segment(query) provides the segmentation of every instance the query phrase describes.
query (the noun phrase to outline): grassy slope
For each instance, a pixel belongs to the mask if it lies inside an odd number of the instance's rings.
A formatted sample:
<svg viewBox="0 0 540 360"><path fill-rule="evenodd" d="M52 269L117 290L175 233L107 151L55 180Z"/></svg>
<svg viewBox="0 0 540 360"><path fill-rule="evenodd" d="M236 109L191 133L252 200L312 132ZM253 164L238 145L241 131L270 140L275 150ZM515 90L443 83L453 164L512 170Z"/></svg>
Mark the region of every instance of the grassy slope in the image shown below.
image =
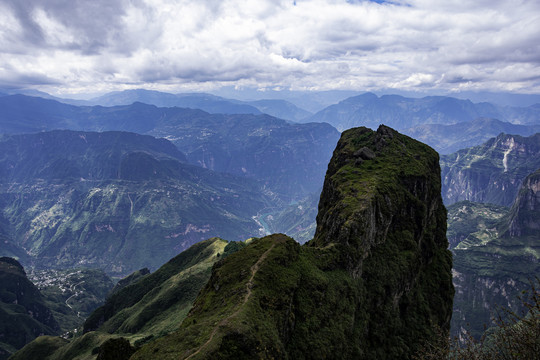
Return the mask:
<svg viewBox="0 0 540 360"><path fill-rule="evenodd" d="M85 323L85 334L66 342L41 337L26 346L14 359L42 359L38 355L43 347L51 343L59 345L50 352L49 360L66 359L95 359L99 347L108 339L122 337L129 339L133 344L138 345L162 336L178 328L192 305L195 298L210 276L212 265L227 254L245 246L238 243L232 243L227 248L227 241L217 238L212 238L194 245L171 260L156 271L121 289L110 296L105 304L92 313Z"/></svg>

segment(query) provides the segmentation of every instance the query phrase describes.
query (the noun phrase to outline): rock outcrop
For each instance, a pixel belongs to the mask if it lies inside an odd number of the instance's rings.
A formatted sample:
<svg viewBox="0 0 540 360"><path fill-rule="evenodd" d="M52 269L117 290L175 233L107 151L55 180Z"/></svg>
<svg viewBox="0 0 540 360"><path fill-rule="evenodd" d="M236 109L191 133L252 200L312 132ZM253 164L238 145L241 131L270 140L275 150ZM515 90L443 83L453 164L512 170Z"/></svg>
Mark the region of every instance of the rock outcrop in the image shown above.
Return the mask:
<svg viewBox="0 0 540 360"><path fill-rule="evenodd" d="M162 359L255 358L301 359L308 358L409 359L418 349L420 344L434 336L434 326L449 329L453 294L451 278L451 256L446 238L446 213L440 194L440 176L437 153L430 148L382 125L376 132L363 128L352 129L343 133L329 166L321 198L315 238L303 246L284 235L278 234L252 241L248 246L215 265L208 283L202 290L179 331L146 345L133 355L134 360L158 357Z"/></svg>
<svg viewBox="0 0 540 360"><path fill-rule="evenodd" d="M540 232L540 169L530 175L525 179L516 199L512 207L510 212L507 230L502 235L508 237L531 236L539 236Z"/></svg>

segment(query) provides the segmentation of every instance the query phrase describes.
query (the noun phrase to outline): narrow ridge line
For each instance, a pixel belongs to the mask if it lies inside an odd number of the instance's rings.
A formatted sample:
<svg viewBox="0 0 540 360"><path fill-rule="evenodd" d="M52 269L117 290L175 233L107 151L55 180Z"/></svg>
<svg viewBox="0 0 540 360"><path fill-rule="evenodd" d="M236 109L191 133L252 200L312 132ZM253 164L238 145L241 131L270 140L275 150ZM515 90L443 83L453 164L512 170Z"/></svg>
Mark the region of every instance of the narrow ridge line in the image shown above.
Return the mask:
<svg viewBox="0 0 540 360"><path fill-rule="evenodd" d="M242 309L243 305L245 305L249 299L252 293L253 281L255 275L259 269L261 264L266 258L270 251L274 248L275 244L274 243L265 251L254 265L250 268L251 276L246 285L247 292L242 303L238 307L236 311L221 321L215 326L211 334L209 339L194 353L187 357L185 360L189 359L196 355L212 341L220 326L225 325L229 320L237 315Z"/></svg>

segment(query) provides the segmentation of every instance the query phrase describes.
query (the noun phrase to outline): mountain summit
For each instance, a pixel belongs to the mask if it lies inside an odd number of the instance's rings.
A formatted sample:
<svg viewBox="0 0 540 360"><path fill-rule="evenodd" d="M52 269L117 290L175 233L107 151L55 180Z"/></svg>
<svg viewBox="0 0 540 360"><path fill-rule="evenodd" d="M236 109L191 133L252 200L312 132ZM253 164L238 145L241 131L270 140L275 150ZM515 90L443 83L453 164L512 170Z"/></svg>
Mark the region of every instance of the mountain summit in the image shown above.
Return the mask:
<svg viewBox="0 0 540 360"><path fill-rule="evenodd" d="M321 198L315 238L303 247L285 235L277 234L252 241L248 246L217 263L207 284L200 292L192 309L178 331L142 347L132 358L137 359L270 358L293 359L319 358L408 359L418 350L420 344L434 335L434 325L448 330L451 316L453 292L451 277L451 256L446 238L446 213L440 194L440 176L437 153L430 148L383 125L376 132L362 127L343 132L329 166Z"/></svg>

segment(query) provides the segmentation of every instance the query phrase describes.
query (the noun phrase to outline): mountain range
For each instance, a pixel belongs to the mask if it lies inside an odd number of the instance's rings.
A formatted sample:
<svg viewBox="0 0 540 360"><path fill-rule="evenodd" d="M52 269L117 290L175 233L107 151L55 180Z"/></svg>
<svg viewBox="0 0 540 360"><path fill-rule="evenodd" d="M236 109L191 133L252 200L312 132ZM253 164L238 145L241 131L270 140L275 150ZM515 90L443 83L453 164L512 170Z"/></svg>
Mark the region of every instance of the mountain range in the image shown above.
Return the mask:
<svg viewBox="0 0 540 360"><path fill-rule="evenodd" d="M223 173L218 173L185 163L184 155L169 141L148 136L122 132L91 133L64 130L25 135L3 136L0 140L0 210L5 220L7 243L0 244L0 248L18 248L30 256L30 264L42 268L71 268L79 266L100 267L110 274L123 275L144 267L155 269L172 256L197 242L218 234L232 240L244 239L259 233L258 224L250 218L273 203L256 181Z"/></svg>
<svg viewBox="0 0 540 360"><path fill-rule="evenodd" d="M35 91L23 91L19 94L30 96L38 97L77 106L94 106L96 105L108 107L122 105L130 105L136 102L139 102L160 107L177 107L199 109L209 113L234 114L252 114L257 115L263 113L280 118L292 121L299 121L314 114L299 107L288 101L281 99L265 99L249 101L244 101L226 98L206 93L184 93L174 94L156 91L141 89L134 90L128 90L112 92L87 100L77 100L55 97L43 92ZM4 96L8 94L0 94L0 96Z"/></svg>
<svg viewBox="0 0 540 360"><path fill-rule="evenodd" d="M444 155L456 152L463 149L482 144L492 138L496 137L502 133L515 135L519 135L525 137L533 135L540 132L540 124L536 125L520 125L489 118L477 118L470 121L457 123L452 125L434 124L426 124L403 130L403 133L408 135L431 146L441 154Z"/></svg>
<svg viewBox="0 0 540 360"><path fill-rule="evenodd" d="M145 275L112 295L86 322L84 335L65 343L50 337L40 337L23 348L12 359L33 359L40 355L52 359L66 359L75 355L140 359L217 358L377 358L382 359L411 358L425 341L435 336L433 325L449 329L453 292L451 277L451 255L447 249L445 211L441 198L438 156L432 149L381 125L377 132L364 128L349 130L343 134L330 163L322 193L315 238L302 246L281 233L241 243L227 243L217 238L196 244L152 274ZM189 296L194 296L194 302L190 305Z"/></svg>
<svg viewBox="0 0 540 360"><path fill-rule="evenodd" d="M366 94L347 99L309 118L301 117L302 125L260 113L303 113L289 103L269 101L240 102L205 94L171 94L143 91L127 91L105 95L99 102L112 106L69 104L24 95L0 96L0 189L0 254L15 257L23 264L67 278L60 269L82 267L104 268L109 275L120 277L139 269L115 288L104 305L88 318L85 334L68 341L51 337L40 338L26 349L39 355L48 350L53 358L71 358L78 352L90 357L136 352L135 358L149 357L151 352L188 356L299 356L310 351L347 356L400 357L434 334L426 329L427 315L445 330L450 326L451 290L446 273L449 253L442 251L443 224L434 188L439 185L436 153L383 125L375 133L365 128L345 131L331 161L321 196L324 174L340 133L329 124L306 122L322 114L344 128L361 118L374 128L382 118L443 152L456 152L441 156L443 202L449 205L448 236L455 260L454 279L457 292L451 329L459 336L471 321L473 336L480 336L495 304L488 299L506 302L516 309L515 294L527 287L525 278L538 260L536 196L539 148L537 106L511 108L444 97L411 98ZM80 291L89 295L75 304L78 292L59 294L57 289L41 287L45 301L63 331L81 323L72 310L84 317L104 300L103 285L98 295L80 285ZM282 234L244 242L227 242L213 236L236 240L282 231L307 244L301 247ZM336 313L345 302L355 309L350 331L341 329L347 309ZM271 273L302 277L297 283L277 284ZM425 295L437 281L441 286L437 300L422 301ZM352 336L360 343L337 348L332 345ZM395 332L375 331L376 324L391 324ZM377 298L393 297L400 306L377 302ZM406 272L420 283L394 276ZM184 250L179 257L150 274L167 260ZM308 301L301 294L324 294ZM415 240L422 252L412 251ZM229 320L216 327L217 318Z"/></svg>
<svg viewBox="0 0 540 360"><path fill-rule="evenodd" d="M504 314L502 308L508 308L516 314L527 314L528 309L523 305L529 300L531 283L540 272L540 244L539 240L540 226L540 168L524 179L511 208L470 202L458 202L448 208L450 227L454 233L461 233L460 238L453 241L453 277L456 290L452 323L453 335L463 337L468 332L478 339L484 334L485 328L493 325L498 315Z"/></svg>
<svg viewBox="0 0 540 360"><path fill-rule="evenodd" d="M441 167L443 184L442 188L443 198L446 204L451 204L455 202L464 200L510 206L513 202L524 179L531 173L540 168L540 133L527 137L515 135L502 134L480 145L462 150L448 155L441 156Z"/></svg>
<svg viewBox="0 0 540 360"><path fill-rule="evenodd" d="M403 130L427 124L439 124L448 125L471 121L478 118L491 118L515 124L540 124L540 117L537 104L527 107L517 107L499 106L488 103L472 103L471 101L442 96L430 96L422 98L408 98L397 95L384 95L380 97L372 93L366 93L361 95L348 98L334 105L329 106L310 117L306 121L327 122L341 131L352 127L361 126L376 128L381 124L385 124L399 130Z"/></svg>
<svg viewBox="0 0 540 360"><path fill-rule="evenodd" d="M20 95L0 97L0 133L15 134L61 129L89 131L127 131L167 138L185 153L189 162L209 169L262 180L271 192L286 200L300 198L317 190L322 186L326 166L339 136L338 132L328 124L294 124L266 115L235 115L211 114L198 110L179 108L160 108L140 103L125 106L105 107L98 106L84 107L63 104L56 101Z"/></svg>

